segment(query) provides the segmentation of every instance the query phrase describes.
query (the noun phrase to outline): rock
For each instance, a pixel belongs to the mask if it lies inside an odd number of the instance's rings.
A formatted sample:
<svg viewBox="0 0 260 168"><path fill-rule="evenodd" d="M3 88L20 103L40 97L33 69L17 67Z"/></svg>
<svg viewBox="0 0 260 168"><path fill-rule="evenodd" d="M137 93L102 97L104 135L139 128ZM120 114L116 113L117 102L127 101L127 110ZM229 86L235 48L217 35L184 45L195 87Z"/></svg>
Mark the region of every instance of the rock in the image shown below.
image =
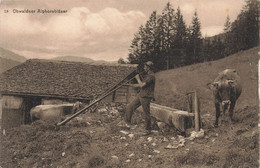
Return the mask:
<svg viewBox="0 0 260 168"><path fill-rule="evenodd" d="M62 152L62 156L64 157L65 156L65 152Z"/></svg>
<svg viewBox="0 0 260 168"><path fill-rule="evenodd" d="M119 114L119 112L115 109L114 109L110 111L110 114L114 116L118 116Z"/></svg>
<svg viewBox="0 0 260 168"><path fill-rule="evenodd" d="M148 142L151 142L153 138L151 137L149 137L147 138Z"/></svg>
<svg viewBox="0 0 260 168"><path fill-rule="evenodd" d="M184 143L182 143L177 146L179 147L184 147L185 146Z"/></svg>
<svg viewBox="0 0 260 168"><path fill-rule="evenodd" d="M204 130L203 129L199 129L201 130L197 133L196 138L203 138L205 134Z"/></svg>
<svg viewBox="0 0 260 168"><path fill-rule="evenodd" d="M138 159L139 162L143 161L141 160L143 159Z"/></svg>
<svg viewBox="0 0 260 168"><path fill-rule="evenodd" d="M134 136L134 134L129 134L128 136L131 138L135 137Z"/></svg>
<svg viewBox="0 0 260 168"><path fill-rule="evenodd" d="M98 109L98 111L99 113L103 113L107 112L107 109L105 108L102 108Z"/></svg>
<svg viewBox="0 0 260 168"><path fill-rule="evenodd" d="M257 136L257 132L255 131L254 130L251 134L251 138L255 136L256 134Z"/></svg>
<svg viewBox="0 0 260 168"><path fill-rule="evenodd" d="M156 146L156 143L154 142L153 141L152 146Z"/></svg>
<svg viewBox="0 0 260 168"><path fill-rule="evenodd" d="M163 139L163 142L168 142L169 141L165 136Z"/></svg>
<svg viewBox="0 0 260 168"><path fill-rule="evenodd" d="M175 145L169 144L164 148L169 149L177 149L178 147L178 145Z"/></svg>
<svg viewBox="0 0 260 168"><path fill-rule="evenodd" d="M159 154L161 152L158 150L154 150L155 153Z"/></svg>
<svg viewBox="0 0 260 168"><path fill-rule="evenodd" d="M137 125L133 125L135 126L130 126L130 129L133 130L137 128Z"/></svg>
<svg viewBox="0 0 260 168"><path fill-rule="evenodd" d="M160 132L156 130L152 130L151 132L156 135L160 134L158 133Z"/></svg>
<svg viewBox="0 0 260 168"><path fill-rule="evenodd" d="M175 140L175 137L171 137L171 140Z"/></svg>
<svg viewBox="0 0 260 168"><path fill-rule="evenodd" d="M124 162L128 163L132 160L129 159Z"/></svg>
<svg viewBox="0 0 260 168"><path fill-rule="evenodd" d="M126 140L126 137L122 137L119 139L123 140Z"/></svg>
<svg viewBox="0 0 260 168"><path fill-rule="evenodd" d="M180 135L178 135L178 139L184 139L184 137Z"/></svg>
<svg viewBox="0 0 260 168"><path fill-rule="evenodd" d="M119 132L122 133L126 135L130 134L126 131L122 130Z"/></svg>
<svg viewBox="0 0 260 168"><path fill-rule="evenodd" d="M194 140L196 138L203 138L205 135L205 133L203 129L202 128L199 132L193 131L192 131L190 136L189 139L190 140Z"/></svg>
<svg viewBox="0 0 260 168"><path fill-rule="evenodd" d="M130 158L135 156L135 154L133 153L129 155Z"/></svg>
<svg viewBox="0 0 260 168"><path fill-rule="evenodd" d="M159 129L163 129L166 125L166 123L162 122L157 122L157 127L158 125Z"/></svg>
<svg viewBox="0 0 260 168"><path fill-rule="evenodd" d="M113 154L112 159L118 160L119 159L115 154L114 156Z"/></svg>
<svg viewBox="0 0 260 168"><path fill-rule="evenodd" d="M190 140L194 140L196 136L196 131L192 131L190 136L189 139Z"/></svg>
<svg viewBox="0 0 260 168"><path fill-rule="evenodd" d="M148 158L151 159L152 157L152 155L148 155Z"/></svg>
<svg viewBox="0 0 260 168"><path fill-rule="evenodd" d="M182 144L186 143L185 142L185 139L180 139L179 143L180 142Z"/></svg>

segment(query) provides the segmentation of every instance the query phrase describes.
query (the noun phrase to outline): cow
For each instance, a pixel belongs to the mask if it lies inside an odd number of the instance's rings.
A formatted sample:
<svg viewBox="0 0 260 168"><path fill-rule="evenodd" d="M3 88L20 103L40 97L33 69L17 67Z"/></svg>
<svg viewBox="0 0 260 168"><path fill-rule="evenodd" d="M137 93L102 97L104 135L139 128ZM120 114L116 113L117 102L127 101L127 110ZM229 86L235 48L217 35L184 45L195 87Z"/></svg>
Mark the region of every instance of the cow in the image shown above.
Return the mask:
<svg viewBox="0 0 260 168"><path fill-rule="evenodd" d="M214 100L216 113L215 127L219 126L218 125L218 120L221 115L220 112L220 106L222 109L223 115L226 116L225 112L228 108L229 110L229 121L233 121L232 116L233 118L233 112L236 102L240 95L242 91L242 88L239 75L235 69L227 69L221 72L220 72L216 79L215 79L213 83L209 83L207 84L209 88L213 91Z"/></svg>
<svg viewBox="0 0 260 168"><path fill-rule="evenodd" d="M48 105L40 105L33 107L30 111L30 118L32 122L36 120L43 120L60 121L64 115L72 114L76 112L82 107L82 103L81 102L77 102L75 103L60 104Z"/></svg>

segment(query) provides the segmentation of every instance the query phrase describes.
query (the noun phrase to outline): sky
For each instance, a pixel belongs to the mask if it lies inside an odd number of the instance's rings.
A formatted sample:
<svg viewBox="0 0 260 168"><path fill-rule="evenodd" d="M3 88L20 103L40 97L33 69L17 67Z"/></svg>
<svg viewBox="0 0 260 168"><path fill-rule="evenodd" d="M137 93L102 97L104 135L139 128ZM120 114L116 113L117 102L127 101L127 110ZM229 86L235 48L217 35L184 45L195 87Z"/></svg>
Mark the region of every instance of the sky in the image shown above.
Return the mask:
<svg viewBox="0 0 260 168"><path fill-rule="evenodd" d="M145 24L153 11L157 11L160 15L168 2L170 2L175 10L180 7L182 13L186 24L189 26L196 9L201 25L201 31L203 36L212 36L222 32L228 14L233 22L245 4L245 0L148 0L54 0L0 0L0 47L10 50L27 58L49 59L59 56L77 56L90 58L95 60L116 61L120 58L126 59L129 53L128 49L135 34L140 26ZM68 11L64 13L37 13L38 9L55 10ZM18 13L16 12L24 10L36 11L33 13Z"/></svg>

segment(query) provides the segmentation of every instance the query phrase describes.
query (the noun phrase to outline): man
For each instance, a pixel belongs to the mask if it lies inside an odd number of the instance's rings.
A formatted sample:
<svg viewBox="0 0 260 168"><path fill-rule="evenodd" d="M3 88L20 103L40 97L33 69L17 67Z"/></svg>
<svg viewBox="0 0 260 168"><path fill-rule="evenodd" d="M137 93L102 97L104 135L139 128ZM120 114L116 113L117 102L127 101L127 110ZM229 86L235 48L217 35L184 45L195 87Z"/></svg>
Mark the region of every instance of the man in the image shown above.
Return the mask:
<svg viewBox="0 0 260 168"><path fill-rule="evenodd" d="M141 88L140 89L140 91L136 98L129 104L127 105L125 115L125 119L127 123L131 123L131 119L134 111L135 110L141 105L143 109L145 116L145 127L146 131L145 131L144 135L149 135L151 132L151 124L150 107L150 103L153 98L154 98L155 78L153 70L153 62L149 61L144 64L144 69L145 75L143 81L141 81L139 74L135 76L136 79L138 83L136 84L130 84L130 86L137 87Z"/></svg>

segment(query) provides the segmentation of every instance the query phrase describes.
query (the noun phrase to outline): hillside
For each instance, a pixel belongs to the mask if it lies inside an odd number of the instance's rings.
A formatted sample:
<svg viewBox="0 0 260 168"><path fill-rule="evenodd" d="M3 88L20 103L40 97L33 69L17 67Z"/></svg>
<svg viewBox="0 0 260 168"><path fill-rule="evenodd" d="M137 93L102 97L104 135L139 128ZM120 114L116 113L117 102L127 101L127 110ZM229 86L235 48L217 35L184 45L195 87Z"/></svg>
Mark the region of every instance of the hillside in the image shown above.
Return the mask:
<svg viewBox="0 0 260 168"><path fill-rule="evenodd" d="M201 103L201 110L203 114L206 113L214 114L214 109L212 91L207 88L207 83L212 82L218 75L218 73L226 69L236 69L241 78L243 90L241 95L237 102L237 109L258 104L258 94L257 90L258 86L258 64L260 47L256 47L249 50L240 52L225 58L219 60L192 65L171 70L163 71L156 74L156 101L160 104L165 105L179 109L186 109L186 92L197 91L199 95Z"/></svg>
<svg viewBox="0 0 260 168"><path fill-rule="evenodd" d="M26 58L15 53L6 49L0 47L0 58L10 59L11 60L19 62L25 62L26 60Z"/></svg>
<svg viewBox="0 0 260 168"><path fill-rule="evenodd" d="M77 62L93 62L95 61L89 58L82 57L72 56L58 56L60 57L51 58L54 60L66 61Z"/></svg>
<svg viewBox="0 0 260 168"><path fill-rule="evenodd" d="M21 62L16 61L4 58L0 58L0 73L1 73L9 69L10 69L15 66L20 64Z"/></svg>
<svg viewBox="0 0 260 168"><path fill-rule="evenodd" d="M247 168L259 168L259 135L258 124L259 107L258 102L257 87L258 71L257 66L259 58L257 54L260 48L258 47L243 51L220 60L193 65L176 69L156 73L156 102L165 105L177 108L186 108L186 92L197 90L199 95L201 104L201 118L202 124L201 137L191 138L191 130L187 130L185 137L180 135L174 127L165 126L158 129L157 125L157 121L153 121L153 130L151 135L143 137L140 133L144 130L144 116L142 112L136 111L133 116L132 123L132 127L127 127L122 124L123 109L126 104L106 103L100 103L95 112L87 112L75 118L63 126L59 127L50 122L36 121L31 124L7 130L0 135L0 140L1 144L0 149L0 167L78 167L82 168L89 167L117 168L122 167L130 168L157 167L166 168L170 167L191 168L195 167L202 168L234 167ZM206 84L213 81L220 71L228 68L236 68L242 80L243 90L235 108L234 123L224 122L218 127L213 126L215 115L215 111L212 98L212 92L207 88Z"/></svg>
<svg viewBox="0 0 260 168"><path fill-rule="evenodd" d="M6 49L0 47L0 73L1 73L21 63L26 61L26 58L10 51Z"/></svg>
<svg viewBox="0 0 260 168"><path fill-rule="evenodd" d="M84 57L72 56L60 56L58 57L53 58L53 60L67 61L74 62L79 62L94 63L111 63L103 60L95 60L88 58ZM113 63L115 62L110 62Z"/></svg>

